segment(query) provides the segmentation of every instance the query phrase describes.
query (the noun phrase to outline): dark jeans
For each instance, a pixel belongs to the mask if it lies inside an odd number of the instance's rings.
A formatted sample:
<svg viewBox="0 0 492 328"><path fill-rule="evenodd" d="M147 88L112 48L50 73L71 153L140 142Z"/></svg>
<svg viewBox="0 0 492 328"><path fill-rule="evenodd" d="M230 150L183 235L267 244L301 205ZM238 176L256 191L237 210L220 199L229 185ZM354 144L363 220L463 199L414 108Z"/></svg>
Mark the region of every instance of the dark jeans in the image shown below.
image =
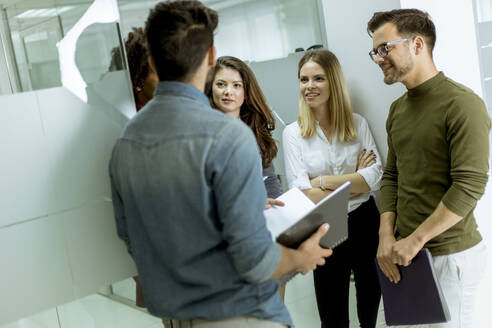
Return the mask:
<svg viewBox="0 0 492 328"><path fill-rule="evenodd" d="M355 282L358 318L362 328L375 328L381 293L374 260L378 246L379 212L372 197L368 201L362 204L355 210L349 213L348 223L349 237L345 242L335 248L331 257L327 258L325 265L317 268L314 272L314 280L318 309L323 328L349 328L349 295L350 275L353 270Z"/></svg>

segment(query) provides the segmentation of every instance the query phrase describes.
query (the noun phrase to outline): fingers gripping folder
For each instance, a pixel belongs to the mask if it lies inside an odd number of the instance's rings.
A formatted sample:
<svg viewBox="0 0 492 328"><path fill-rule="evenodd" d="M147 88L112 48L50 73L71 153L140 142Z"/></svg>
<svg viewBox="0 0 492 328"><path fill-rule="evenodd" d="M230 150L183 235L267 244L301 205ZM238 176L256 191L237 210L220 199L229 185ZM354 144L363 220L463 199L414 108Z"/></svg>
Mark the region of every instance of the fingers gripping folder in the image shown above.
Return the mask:
<svg viewBox="0 0 492 328"><path fill-rule="evenodd" d="M400 271L401 279L398 283L394 284L388 279L380 268L376 259L376 264L383 298L385 318L387 324L391 326L404 325L416 325L442 323L450 320L450 314L438 280L433 269L432 258L429 250L424 247L415 257L409 266L397 266Z"/></svg>

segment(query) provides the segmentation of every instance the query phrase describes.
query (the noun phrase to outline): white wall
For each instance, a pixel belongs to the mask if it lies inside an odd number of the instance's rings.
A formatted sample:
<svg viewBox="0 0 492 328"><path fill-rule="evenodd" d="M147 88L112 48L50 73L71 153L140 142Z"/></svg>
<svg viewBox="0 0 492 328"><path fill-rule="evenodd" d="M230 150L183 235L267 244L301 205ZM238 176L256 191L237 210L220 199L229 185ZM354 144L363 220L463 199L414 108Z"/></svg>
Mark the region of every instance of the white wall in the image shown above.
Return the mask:
<svg viewBox="0 0 492 328"><path fill-rule="evenodd" d="M444 71L445 74L456 81L465 85L482 97L482 88L480 76L480 69L475 24L473 10L473 4L471 0L456 0L446 1L446 6L443 6L443 0L401 0L401 8L417 8L428 12L436 26L437 41L434 51L434 60L438 69Z"/></svg>
<svg viewBox="0 0 492 328"><path fill-rule="evenodd" d="M394 100L404 93L404 89L400 83L388 87L383 81L383 75L379 67L373 63L368 54L372 47L372 40L366 32L367 23L372 16L374 12L399 8L400 4L398 0L385 0L363 1L356 0L334 1L322 1L325 18L328 48L335 53L341 63L348 86L354 110L367 119L375 139L380 154L385 162L387 149L385 124L390 105Z"/></svg>
<svg viewBox="0 0 492 328"><path fill-rule="evenodd" d="M374 12L394 9L400 7L399 0L380 0L364 1L356 0L334 1L325 0L322 2L327 36L328 48L335 53L341 63L348 86L354 111L362 115L367 119L379 151L385 163L387 150L387 146L385 124L390 105L394 100L404 93L404 87L399 84L388 86L383 82L383 75L379 67L373 63L368 54L372 47L372 40L366 32L366 25ZM350 327L359 327L355 308L355 297L352 289L355 285L351 284L350 303ZM381 317L378 322L385 320Z"/></svg>

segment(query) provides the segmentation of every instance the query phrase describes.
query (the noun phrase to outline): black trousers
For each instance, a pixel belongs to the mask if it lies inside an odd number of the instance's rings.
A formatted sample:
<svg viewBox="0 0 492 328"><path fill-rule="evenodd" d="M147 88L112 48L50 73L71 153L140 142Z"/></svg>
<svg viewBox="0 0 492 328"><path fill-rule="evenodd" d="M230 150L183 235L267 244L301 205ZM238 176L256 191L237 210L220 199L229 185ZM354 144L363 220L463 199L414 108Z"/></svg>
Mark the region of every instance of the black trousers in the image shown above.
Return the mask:
<svg viewBox="0 0 492 328"><path fill-rule="evenodd" d="M362 328L375 328L381 293L374 260L378 248L379 212L372 197L349 214L348 223L349 238L334 249L331 257L327 258L325 265L317 268L314 272L314 282L317 302L322 328L349 328L349 295L350 275L353 270L355 282L358 319Z"/></svg>

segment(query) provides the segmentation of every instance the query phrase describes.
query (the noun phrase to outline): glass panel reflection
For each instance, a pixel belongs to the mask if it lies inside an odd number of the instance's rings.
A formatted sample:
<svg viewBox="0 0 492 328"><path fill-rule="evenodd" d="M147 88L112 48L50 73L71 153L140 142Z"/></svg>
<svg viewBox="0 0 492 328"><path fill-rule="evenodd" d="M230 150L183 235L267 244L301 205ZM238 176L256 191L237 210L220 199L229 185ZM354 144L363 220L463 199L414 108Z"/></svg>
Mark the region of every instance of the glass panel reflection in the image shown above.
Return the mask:
<svg viewBox="0 0 492 328"><path fill-rule="evenodd" d="M246 61L262 61L286 57L289 53L293 53L296 48L307 48L316 44L323 44L317 0L240 0L204 0L201 2L219 12L219 23L214 42L217 48L218 56L227 55L234 56ZM131 0L119 0L122 29L122 34L126 36L132 27L143 26L149 11L159 1Z"/></svg>
<svg viewBox="0 0 492 328"><path fill-rule="evenodd" d="M482 67L484 92L484 98L490 113L492 110L492 0L476 0L476 13L478 30L479 46Z"/></svg>
<svg viewBox="0 0 492 328"><path fill-rule="evenodd" d="M53 1L45 0L39 1L22 1L6 7L6 20L11 33L11 37L16 68L18 72L22 92L60 86L64 85L63 72L60 67L70 66L69 61L75 60L76 68L66 68L68 76L64 83L76 85L73 89L77 90L100 79L107 70L110 60L110 49L119 45L119 35L116 26L119 17L115 0L83 1L75 3L71 1L60 1L53 7ZM82 76L77 82L78 70ZM73 91L77 94L84 94L79 91ZM76 48L78 53L72 53ZM70 42L74 44L64 46ZM60 45L65 48L59 50Z"/></svg>
<svg viewBox="0 0 492 328"><path fill-rule="evenodd" d="M0 150L2 156L0 170L7 173L5 183L0 184L2 211L0 215L0 240L10 244L0 256L4 260L0 274L0 290L5 291L0 302L0 325L54 306L98 292L100 287L114 281L122 280L135 274L135 266L115 232L107 167L112 147L126 122L136 111L127 70L108 72L112 49L120 46L117 0L73 1L34 0L17 2L5 8L3 21L9 29L2 28L2 47L7 39L12 46L10 52L3 49L4 62L11 58L13 65L1 65L3 75L16 72L20 93L0 96L1 137ZM5 268L13 268L19 271L15 274ZM66 87L75 81L77 87ZM122 59L121 67L126 67Z"/></svg>
<svg viewBox="0 0 492 328"><path fill-rule="evenodd" d="M87 4L53 6L53 1L20 1L6 8L6 18L11 34L11 38L14 52L12 55L15 59L15 67L11 69L18 69L21 91L37 90L52 87L61 86L59 59L56 43L64 37L65 33L80 17L92 1L85 1Z"/></svg>

